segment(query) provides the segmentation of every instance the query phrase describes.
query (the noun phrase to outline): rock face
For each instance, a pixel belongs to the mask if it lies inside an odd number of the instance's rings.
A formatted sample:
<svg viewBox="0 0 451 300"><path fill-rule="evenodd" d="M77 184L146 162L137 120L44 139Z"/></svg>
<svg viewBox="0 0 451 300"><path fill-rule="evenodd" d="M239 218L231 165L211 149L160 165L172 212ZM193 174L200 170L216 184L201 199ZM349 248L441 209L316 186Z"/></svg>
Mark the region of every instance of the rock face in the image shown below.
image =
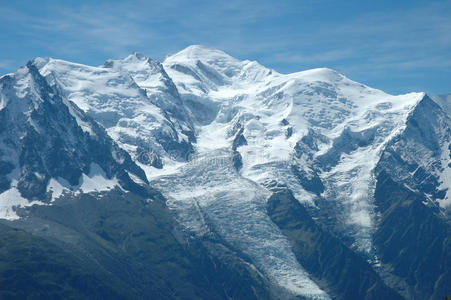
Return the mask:
<svg viewBox="0 0 451 300"><path fill-rule="evenodd" d="M380 277L362 257L353 252L334 236L321 228L309 214L303 206L295 199L290 191L283 187L276 187L273 194L268 200L267 206L268 214L292 243L293 251L299 261L320 286L333 298L344 299L403 299L400 295L386 286Z"/></svg>
<svg viewBox="0 0 451 300"><path fill-rule="evenodd" d="M451 234L449 223L442 217L437 209L432 209L426 205L427 199L423 194L413 191L402 184L395 182L386 172L381 172L378 176L375 199L379 218L374 240L381 263L380 272L386 279L387 284L396 289L407 299L441 299L443 295L449 294L449 283L451 279L450 267L451 263L449 256L451 244L450 240Z"/></svg>
<svg viewBox="0 0 451 300"><path fill-rule="evenodd" d="M60 94L57 88L52 88L32 62L11 75L1 77L0 92L3 100L0 115L0 151L2 192L10 193L15 190L17 197L11 201L24 201L24 199L46 203L51 201L53 194L59 192L51 188L89 189L89 185L96 185L99 180L111 184L111 188L118 184L129 190L139 191L145 189L130 178L131 175L143 183L147 182L145 174L132 160L126 151L117 146L100 125ZM14 213L8 207L8 197L3 196L1 203L3 217L14 217Z"/></svg>
<svg viewBox="0 0 451 300"><path fill-rule="evenodd" d="M68 294L83 297L76 277L92 272L88 266L95 262L102 268L93 278L102 288L96 295L115 298L264 299L440 299L450 295L451 122L446 97L430 98L422 92L393 96L357 83L332 70L323 68L283 75L252 61L240 61L221 51L200 46L191 46L159 63L136 52L122 60L109 60L101 67L92 67L50 58L37 58L14 74L0 77L0 210L11 245L20 245L25 240L62 258L57 263L67 275L67 290L55 290L56 295ZM85 262L79 273L71 273L80 258ZM38 291L45 282L37 280L34 291ZM19 270L13 264L4 270ZM22 280L8 285L19 287Z"/></svg>
<svg viewBox="0 0 451 300"><path fill-rule="evenodd" d="M375 202L378 218L378 224L374 239L382 264L381 273L389 278L387 282L400 290L406 298L423 299L440 299L445 294L449 294L449 283L451 279L449 269L451 268L450 247L451 230L449 220L449 205L451 197L449 186L451 129L451 118L438 105L426 96L417 106L408 119L407 126L403 133L389 143L383 153L376 169L377 183L375 194Z"/></svg>

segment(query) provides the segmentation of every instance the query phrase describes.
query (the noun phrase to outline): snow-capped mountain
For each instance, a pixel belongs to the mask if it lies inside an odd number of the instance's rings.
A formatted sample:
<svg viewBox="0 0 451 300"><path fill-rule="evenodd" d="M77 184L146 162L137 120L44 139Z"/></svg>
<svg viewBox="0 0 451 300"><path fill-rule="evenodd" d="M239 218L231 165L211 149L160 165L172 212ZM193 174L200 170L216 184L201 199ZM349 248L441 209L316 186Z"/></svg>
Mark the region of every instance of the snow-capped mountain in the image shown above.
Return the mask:
<svg viewBox="0 0 451 300"><path fill-rule="evenodd" d="M0 114L1 127L0 136L1 191L0 198L0 213L2 218L13 219L18 217L12 207L16 205L30 205L36 203L48 203L59 196L65 191L81 191L85 192L111 189L118 185L130 190L138 187L140 183L148 183L144 173L132 160L128 153L116 145L106 133L104 129L71 102L61 95L57 87L51 87L38 70L34 64L30 63L13 74L3 76L0 80L1 107Z"/></svg>
<svg viewBox="0 0 451 300"><path fill-rule="evenodd" d="M193 151L191 142L194 138L192 122L181 101L176 88L159 63L135 53L120 61L107 61L103 67L91 67L49 58L45 59L37 58L33 62L48 80L59 87L65 96L106 128L110 136L117 141L122 148L127 150L137 162L145 166L150 166L161 169L166 158L184 161Z"/></svg>
<svg viewBox="0 0 451 300"><path fill-rule="evenodd" d="M191 46L168 57L161 63L135 53L122 60L109 60L98 68L50 58L36 58L15 74L2 76L0 116L3 125L0 181L2 188L0 196L4 219L13 216L12 206L48 202L45 192L58 190L57 196L78 186L86 193L93 189L83 188L89 180L100 186L120 186L131 191L149 185L162 193L183 231L200 240L206 239L214 233L249 262L269 282L272 290L282 298L299 297L310 299L408 298L441 297L450 278L449 211L451 204L451 119L444 101L437 104L422 92L394 96L358 83L332 70L324 68L283 75L254 61L236 59L221 51L199 46ZM396 241L384 240L389 230L410 233L408 225L392 220L394 210L401 216L408 207L412 226L422 228L425 221L441 234L433 242L441 256L436 261L439 266L427 278L413 274L428 271L421 257L429 255L426 239L420 237L402 246L406 254L414 247L425 248L407 259L401 267L389 252ZM67 161L75 171L67 172L59 161ZM91 155L102 144L102 159ZM53 166L41 157L53 158L61 156ZM27 142L30 132L38 136ZM328 247L342 254L327 253ZM395 195L407 195L410 200L402 199ZM43 109L41 119L34 117ZM34 146L39 139L44 145Z"/></svg>

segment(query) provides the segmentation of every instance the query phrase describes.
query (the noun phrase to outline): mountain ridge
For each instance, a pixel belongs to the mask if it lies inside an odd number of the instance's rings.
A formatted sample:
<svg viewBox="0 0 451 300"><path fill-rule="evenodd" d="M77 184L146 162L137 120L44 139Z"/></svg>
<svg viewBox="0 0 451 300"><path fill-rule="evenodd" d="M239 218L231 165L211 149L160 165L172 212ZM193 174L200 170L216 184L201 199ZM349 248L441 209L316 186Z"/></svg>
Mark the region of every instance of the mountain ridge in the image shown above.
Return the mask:
<svg viewBox="0 0 451 300"><path fill-rule="evenodd" d="M427 206L433 213L430 218L446 218L451 186L448 148L451 144L450 117L423 92L393 96L351 80L331 69L321 68L289 74L280 74L253 61L235 59L222 51L196 45L169 56L160 63L135 52L122 60L108 60L102 67L92 67L49 58L36 58L28 64L45 80L42 84L65 100L64 105L75 111L75 120L85 139L92 135L92 126L105 129L103 136L128 154L132 168L124 173L129 189L143 193L149 184L162 192L175 218L187 232L201 240L212 229L232 247L250 259L253 265L273 284L290 294L328 299L328 295L303 267L298 252L293 253L292 244L297 242L280 219L270 219L267 202L274 193L273 185L284 186L306 211L307 229L313 221L317 236L335 236L338 249L350 249L349 262L364 256L368 268L375 270L372 281L381 284L378 289L388 291L384 285L397 288L379 268L388 264L379 257L385 250L376 238L380 231L378 210L383 201L376 199L376 191L383 174L428 198ZM111 179L105 165L97 164L100 169L94 175L90 170L98 167L89 165L81 169L87 177L101 176ZM72 190L60 180L52 187L61 195ZM5 160L5 169L0 175L0 187L12 171ZM335 283L325 288L335 296L340 285ZM408 297L422 291L412 290L402 295ZM5 97L2 92L2 107L6 107ZM326 265L321 272L330 272ZM417 124L428 123L424 128Z"/></svg>

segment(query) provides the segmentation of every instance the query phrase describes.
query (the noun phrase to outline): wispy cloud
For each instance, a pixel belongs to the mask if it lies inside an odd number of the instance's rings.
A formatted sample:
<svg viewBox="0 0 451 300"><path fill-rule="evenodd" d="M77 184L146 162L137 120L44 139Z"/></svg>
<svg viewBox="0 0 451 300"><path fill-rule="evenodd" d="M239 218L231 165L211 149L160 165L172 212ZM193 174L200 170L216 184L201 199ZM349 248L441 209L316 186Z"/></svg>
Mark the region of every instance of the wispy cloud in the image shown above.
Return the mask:
<svg viewBox="0 0 451 300"><path fill-rule="evenodd" d="M315 63L325 63L343 60L348 58L352 56L355 52L351 49L338 49L322 52L310 54L309 55L295 52L288 52L276 53L273 57L273 61L287 63L287 62L294 63L310 64Z"/></svg>
<svg viewBox="0 0 451 300"><path fill-rule="evenodd" d="M450 36L451 28L451 8L450 1L446 1L402 11L398 10L363 14L327 30L321 29L313 35L317 41L329 39L329 44L337 47L337 52L344 51L349 54L348 50L352 48L352 55L356 60L360 59L365 60L368 65L372 64L372 67L380 68L389 64L392 70L398 67L404 69L419 67L438 67L441 60L450 60L451 40ZM344 57L337 57L337 62Z"/></svg>
<svg viewBox="0 0 451 300"><path fill-rule="evenodd" d="M2 14L7 15L12 23L21 24L21 34L32 37L40 46L66 54L75 54L95 50L118 55L136 48L147 48L152 52L156 48L174 51L193 43L204 44L244 55L262 49L270 49L270 36L264 38L265 30L262 26L266 19L282 18L290 8L285 4L272 1L243 0L232 0L219 2L175 0L176 1L140 1L96 3L73 6L51 1L51 5L47 3L44 14L27 13L6 7L0 8ZM305 0L303 6L309 5L312 0ZM259 32L253 36L253 31ZM258 36L264 40L259 41Z"/></svg>
<svg viewBox="0 0 451 300"><path fill-rule="evenodd" d="M13 60L0 60L0 69L9 70L15 67L16 67Z"/></svg>
<svg viewBox="0 0 451 300"><path fill-rule="evenodd" d="M23 54L28 59L37 54L26 54L34 49L41 55L49 55L89 63L108 58L118 58L134 51L140 51L154 58L162 59L166 54L176 52L191 44L202 44L221 49L239 58L256 59L262 63L282 72L291 72L313 67L328 66L350 74L346 75L368 78L399 72L415 74L436 68L449 68L451 48L451 1L412 1L411 4L396 5L383 0L379 6L375 2L366 9L358 1L340 2L329 0L290 0L282 1L258 0L234 0L222 1L192 0L154 1L112 1L84 2L76 5L70 1L44 0L38 4L28 0L28 5L19 6L15 1L0 7L0 24L11 37L0 37L2 43L16 39L15 47L10 43L10 52L23 46ZM16 60L16 52L7 57L5 47L0 59Z"/></svg>

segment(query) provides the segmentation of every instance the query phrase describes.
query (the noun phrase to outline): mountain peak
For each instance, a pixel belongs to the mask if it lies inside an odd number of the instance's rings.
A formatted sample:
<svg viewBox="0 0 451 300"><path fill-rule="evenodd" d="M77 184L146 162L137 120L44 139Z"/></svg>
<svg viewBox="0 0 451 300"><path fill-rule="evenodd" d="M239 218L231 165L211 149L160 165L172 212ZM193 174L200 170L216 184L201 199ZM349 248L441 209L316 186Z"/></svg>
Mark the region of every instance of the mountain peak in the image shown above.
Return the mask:
<svg viewBox="0 0 451 300"><path fill-rule="evenodd" d="M126 65L146 65L148 64L153 65L157 63L157 62L142 54L143 53L136 52L132 52L131 54L126 57L122 59L116 60L110 59L105 62L103 66L104 67L108 68L112 68L119 65L123 66Z"/></svg>
<svg viewBox="0 0 451 300"><path fill-rule="evenodd" d="M206 62L210 64L236 64L240 62L239 60L235 58L220 50L200 45L192 45L174 54L167 57L164 62L188 62L186 61L194 62L201 61Z"/></svg>
<svg viewBox="0 0 451 300"><path fill-rule="evenodd" d="M132 52L132 53L123 59L121 60L124 61L128 61L130 62L135 61L153 61L150 58L139 52Z"/></svg>
<svg viewBox="0 0 451 300"><path fill-rule="evenodd" d="M239 60L220 50L198 45L192 45L175 54L169 56L163 61L163 65L171 78L182 93L186 92L193 93L200 95L210 91L218 91L219 86L231 86L246 85L260 82L268 76L277 73L261 65L257 61L243 60ZM191 78L188 82L183 83L184 79Z"/></svg>
<svg viewBox="0 0 451 300"><path fill-rule="evenodd" d="M286 75L290 77L301 78L307 81L335 82L340 81L344 79L347 79L344 75L340 73L335 70L328 68L313 68L315 69L311 69L293 73Z"/></svg>
<svg viewBox="0 0 451 300"><path fill-rule="evenodd" d="M143 59L147 59L147 57L141 53L139 52L134 52L127 57L129 58L136 58L141 60Z"/></svg>
<svg viewBox="0 0 451 300"><path fill-rule="evenodd" d="M52 58L50 57L35 57L35 58L31 60L31 63L39 69L41 68L52 60Z"/></svg>

